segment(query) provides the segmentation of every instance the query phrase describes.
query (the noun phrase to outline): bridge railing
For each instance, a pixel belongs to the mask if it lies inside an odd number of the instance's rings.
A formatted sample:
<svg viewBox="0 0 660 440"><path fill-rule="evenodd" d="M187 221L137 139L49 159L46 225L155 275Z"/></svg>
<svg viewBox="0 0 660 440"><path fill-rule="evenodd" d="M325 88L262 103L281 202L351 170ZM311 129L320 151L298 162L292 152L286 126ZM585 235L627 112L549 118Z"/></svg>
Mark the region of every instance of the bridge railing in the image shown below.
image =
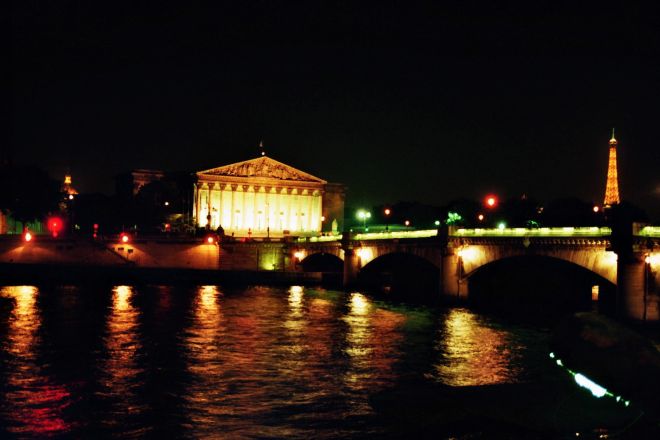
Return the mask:
<svg viewBox="0 0 660 440"><path fill-rule="evenodd" d="M587 237L607 237L611 235L611 228L607 227L553 227L531 228L480 228L470 229L450 227L449 235L456 237L525 237L530 236L535 237L572 237L576 236Z"/></svg>
<svg viewBox="0 0 660 440"><path fill-rule="evenodd" d="M351 235L351 239L356 240L382 240L395 239L418 238L424 238L437 236L439 230L435 229L425 229L423 230L389 231L372 232L364 233L358 233ZM307 237L301 237L297 240L300 242L322 242L341 241L344 235L327 236Z"/></svg>
<svg viewBox="0 0 660 440"><path fill-rule="evenodd" d="M448 231L450 237L608 237L612 235L611 227L551 227L529 228L476 228L472 229L462 228L451 226ZM438 235L438 229L426 229L422 230L392 231L385 231L353 234L351 238L355 240L379 240L434 237ZM342 240L343 234L335 235L307 237L298 237L297 242L334 242ZM660 237L660 226L644 226L634 231L634 235L650 237Z"/></svg>
<svg viewBox="0 0 660 440"><path fill-rule="evenodd" d="M635 231L635 235L646 237L660 238L660 226L644 226L640 229Z"/></svg>

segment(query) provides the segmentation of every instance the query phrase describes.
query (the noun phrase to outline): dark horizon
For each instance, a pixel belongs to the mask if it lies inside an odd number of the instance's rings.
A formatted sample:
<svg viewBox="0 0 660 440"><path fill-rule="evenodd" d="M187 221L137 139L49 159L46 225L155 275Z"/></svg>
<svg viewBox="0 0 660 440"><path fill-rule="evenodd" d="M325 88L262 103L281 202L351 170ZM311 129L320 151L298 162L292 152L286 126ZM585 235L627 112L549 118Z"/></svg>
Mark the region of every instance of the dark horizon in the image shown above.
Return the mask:
<svg viewBox="0 0 660 440"><path fill-rule="evenodd" d="M653 219L660 217L660 151L655 144L660 77L657 30L645 11L622 7L581 11L550 3L524 9L490 6L468 12L453 8L338 6L330 2L304 8L257 3L251 6L232 6L208 11L167 8L104 9L100 6L14 5L12 20L13 87L11 153L16 163L39 165L59 180L69 169L80 192L114 192L114 175L131 169L200 170L258 157L258 142L263 139L268 156L322 178L348 185L348 205L370 206L408 199L439 206L459 197L479 199L493 191L504 199L525 193L542 201L571 196L601 204L604 195L610 132L616 126L621 198L645 209Z"/></svg>

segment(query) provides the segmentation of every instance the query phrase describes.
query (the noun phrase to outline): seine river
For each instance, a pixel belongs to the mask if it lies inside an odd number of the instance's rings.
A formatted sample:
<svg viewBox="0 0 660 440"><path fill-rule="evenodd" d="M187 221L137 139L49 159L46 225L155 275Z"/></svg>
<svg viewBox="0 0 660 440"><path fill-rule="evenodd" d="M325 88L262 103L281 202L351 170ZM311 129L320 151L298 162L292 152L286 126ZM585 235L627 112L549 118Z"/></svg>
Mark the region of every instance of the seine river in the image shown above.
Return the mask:
<svg viewBox="0 0 660 440"><path fill-rule="evenodd" d="M558 374L547 359L549 332L541 326L516 324L460 308L442 308L375 300L368 295L294 286L289 288L259 287L227 289L216 286L9 286L1 287L0 330L0 436L18 437L129 438L377 438L390 432L391 426L372 408L370 397L412 379L433 385L463 386L533 382L545 375ZM477 438L465 432L458 438Z"/></svg>

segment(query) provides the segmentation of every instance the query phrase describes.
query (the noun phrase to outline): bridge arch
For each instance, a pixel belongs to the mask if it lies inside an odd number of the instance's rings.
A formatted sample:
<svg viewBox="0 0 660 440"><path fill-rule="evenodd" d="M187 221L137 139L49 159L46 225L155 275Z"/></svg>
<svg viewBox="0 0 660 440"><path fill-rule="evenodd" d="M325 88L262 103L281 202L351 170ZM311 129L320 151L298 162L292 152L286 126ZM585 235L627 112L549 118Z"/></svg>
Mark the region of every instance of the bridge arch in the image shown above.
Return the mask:
<svg viewBox="0 0 660 440"><path fill-rule="evenodd" d="M617 281L617 257L615 253L607 250L605 244L597 244L593 246L558 247L554 246L527 247L521 246L499 246L475 244L462 246L455 252L456 263L463 277L469 277L483 266L505 259L517 257L546 257L564 261L574 264L594 273L615 285Z"/></svg>
<svg viewBox="0 0 660 440"><path fill-rule="evenodd" d="M334 253L326 252L315 252L307 255L300 261L300 265L305 272L327 272L342 273L344 266L344 262L342 258Z"/></svg>
<svg viewBox="0 0 660 440"><path fill-rule="evenodd" d="M384 253L374 258L364 258L364 253L357 254L362 263L358 276L358 282L362 285L387 291L393 294L400 294L409 297L428 298L437 293L439 286L439 267L426 257L403 251Z"/></svg>
<svg viewBox="0 0 660 440"><path fill-rule="evenodd" d="M599 309L611 311L615 304L616 284L596 272L574 262L554 256L531 254L520 254L494 260L482 265L463 276L463 281L467 286L470 301L477 304L486 305L491 308L536 310L546 315L567 310L587 310L592 308L594 296L598 299Z"/></svg>

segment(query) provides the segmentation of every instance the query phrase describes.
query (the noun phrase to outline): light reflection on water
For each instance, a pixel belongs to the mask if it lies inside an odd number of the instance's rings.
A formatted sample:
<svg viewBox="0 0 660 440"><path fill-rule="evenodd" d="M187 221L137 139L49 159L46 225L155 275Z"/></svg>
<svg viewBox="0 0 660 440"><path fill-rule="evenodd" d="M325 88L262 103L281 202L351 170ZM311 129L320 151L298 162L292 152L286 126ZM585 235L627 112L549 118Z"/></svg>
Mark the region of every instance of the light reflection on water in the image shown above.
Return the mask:
<svg viewBox="0 0 660 440"><path fill-rule="evenodd" d="M170 435L175 437L290 438L330 438L380 434L368 397L412 374L454 386L514 382L524 373L520 354L529 349L514 330L497 326L474 312L460 309L444 310L379 302L362 293L343 293L293 286L288 289L255 287L229 292L217 286L182 287L178 286L117 286L111 289L82 287L67 296L69 315L55 312L53 302L38 301L40 291L33 287L2 287L2 296L15 301L0 317L0 333L7 331L2 343L0 429L37 436L63 432L74 437L104 436L117 438ZM95 302L82 299L97 298L103 323L82 328L92 333L85 344L76 340L58 341L60 334L39 330L65 328L94 311ZM81 357L68 363L57 362L58 352L43 347L69 347L68 355ZM67 368L67 374L57 371L58 365L69 365L90 361L91 371ZM75 410L68 410L70 402L83 402ZM50 294L62 297L63 290L56 288ZM48 326L42 326L43 316L48 316ZM53 379L66 376L69 382Z"/></svg>
<svg viewBox="0 0 660 440"><path fill-rule="evenodd" d="M32 286L11 286L0 289L0 297L13 299L14 307L8 322L7 334L2 344L3 358L7 356L3 370L8 371L4 378L5 391L1 409L2 416L8 423L8 429L11 433L43 436L66 432L68 427L61 414L70 403L70 395L66 388L52 380L43 372L38 357L38 347L42 342L38 332L41 325L41 320L36 305L38 289Z"/></svg>
<svg viewBox="0 0 660 440"><path fill-rule="evenodd" d="M140 381L140 376L144 374L144 367L140 360L139 352L141 345L138 324L139 312L132 303L135 292L133 286L115 286L112 290L112 300L110 311L107 317L105 333L103 338L104 352L99 358L99 388L96 393L99 399L108 403L109 408L104 412L104 416L101 422L105 428L111 431L117 430L125 435L133 430L139 432L144 431L138 424L133 425L132 420L139 420L140 416L146 409L140 398L140 390L143 385Z"/></svg>
<svg viewBox="0 0 660 440"><path fill-rule="evenodd" d="M454 386L480 385L502 383L515 381L515 366L511 366L512 354L509 349L512 343L508 339L508 332L495 329L480 321L477 315L465 309L453 309L448 312L445 322L445 327L439 330L442 336L438 340L438 351L443 354L443 361L437 364L436 369L442 383Z"/></svg>

